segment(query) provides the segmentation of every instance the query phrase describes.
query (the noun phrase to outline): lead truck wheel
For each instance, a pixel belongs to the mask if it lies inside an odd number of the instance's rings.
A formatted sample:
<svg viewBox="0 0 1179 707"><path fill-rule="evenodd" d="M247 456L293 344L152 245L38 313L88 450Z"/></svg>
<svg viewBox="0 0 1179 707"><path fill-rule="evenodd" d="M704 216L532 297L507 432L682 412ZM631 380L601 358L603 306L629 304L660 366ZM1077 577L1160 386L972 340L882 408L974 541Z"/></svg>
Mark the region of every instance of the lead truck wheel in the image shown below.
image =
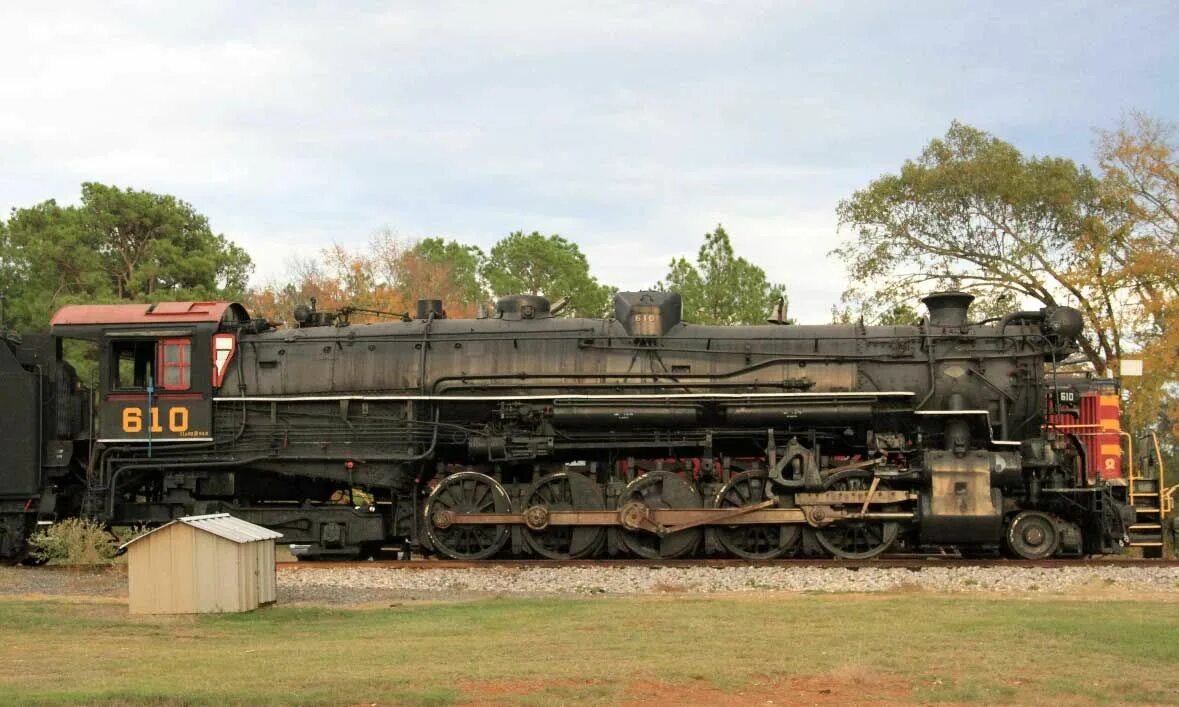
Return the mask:
<svg viewBox="0 0 1179 707"><path fill-rule="evenodd" d="M1009 550L1018 557L1029 560L1042 560L1052 557L1059 547L1060 537L1056 524L1050 515L1036 511L1024 511L1015 516L1008 525L1006 536L1006 543Z"/></svg>

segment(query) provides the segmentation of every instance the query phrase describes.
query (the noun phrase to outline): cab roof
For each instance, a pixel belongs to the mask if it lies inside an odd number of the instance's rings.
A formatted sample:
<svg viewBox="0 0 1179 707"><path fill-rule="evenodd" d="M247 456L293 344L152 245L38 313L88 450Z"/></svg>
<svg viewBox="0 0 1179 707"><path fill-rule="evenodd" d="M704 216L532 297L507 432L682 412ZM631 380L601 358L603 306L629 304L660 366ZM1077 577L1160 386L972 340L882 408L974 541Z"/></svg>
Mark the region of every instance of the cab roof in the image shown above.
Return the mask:
<svg viewBox="0 0 1179 707"><path fill-rule="evenodd" d="M223 301L207 301L203 302L164 302L152 304L72 305L64 306L55 313L50 322L51 331L55 333L77 333L68 331L77 327L82 328L108 326L175 324L218 323L224 321L248 321L248 314L241 304Z"/></svg>

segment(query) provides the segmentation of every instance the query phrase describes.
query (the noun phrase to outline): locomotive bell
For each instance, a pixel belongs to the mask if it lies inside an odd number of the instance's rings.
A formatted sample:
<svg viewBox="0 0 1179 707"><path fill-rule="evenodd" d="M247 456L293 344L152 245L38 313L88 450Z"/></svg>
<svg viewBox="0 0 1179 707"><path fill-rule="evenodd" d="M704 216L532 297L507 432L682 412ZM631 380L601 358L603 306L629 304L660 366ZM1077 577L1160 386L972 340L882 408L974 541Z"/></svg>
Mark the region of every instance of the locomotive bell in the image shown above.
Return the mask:
<svg viewBox="0 0 1179 707"><path fill-rule="evenodd" d="M961 327L966 324L969 307L975 297L968 293L956 291L934 292L920 300L929 310L929 323L934 326L949 327Z"/></svg>
<svg viewBox="0 0 1179 707"><path fill-rule="evenodd" d="M637 338L652 338L662 336L681 321L682 313L682 297L676 292L643 291L641 292L618 292L614 298L614 317L622 323L628 334Z"/></svg>

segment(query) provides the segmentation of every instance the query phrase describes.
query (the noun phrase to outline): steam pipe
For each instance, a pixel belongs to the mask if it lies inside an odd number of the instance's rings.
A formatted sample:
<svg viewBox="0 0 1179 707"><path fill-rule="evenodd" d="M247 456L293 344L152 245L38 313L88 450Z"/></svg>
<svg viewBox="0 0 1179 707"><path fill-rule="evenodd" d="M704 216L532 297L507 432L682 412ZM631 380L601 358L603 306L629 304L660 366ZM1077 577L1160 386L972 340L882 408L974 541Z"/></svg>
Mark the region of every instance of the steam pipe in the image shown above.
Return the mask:
<svg viewBox="0 0 1179 707"><path fill-rule="evenodd" d="M1043 322L1046 314L1042 311L1017 311L1003 317L1000 321L998 327L1003 330L1014 321L1022 319Z"/></svg>
<svg viewBox="0 0 1179 707"><path fill-rule="evenodd" d="M936 388L935 357L932 336L928 323L922 327L924 330L924 337L927 354L929 381L929 389L926 394L914 409L919 410L923 408L934 395Z"/></svg>

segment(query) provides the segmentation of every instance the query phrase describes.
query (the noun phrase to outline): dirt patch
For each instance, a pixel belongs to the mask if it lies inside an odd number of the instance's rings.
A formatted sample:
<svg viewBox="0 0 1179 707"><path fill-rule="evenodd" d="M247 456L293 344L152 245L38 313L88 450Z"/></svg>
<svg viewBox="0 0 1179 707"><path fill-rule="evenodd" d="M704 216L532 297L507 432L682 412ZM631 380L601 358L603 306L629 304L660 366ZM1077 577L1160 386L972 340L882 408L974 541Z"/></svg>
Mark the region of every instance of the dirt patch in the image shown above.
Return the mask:
<svg viewBox="0 0 1179 707"><path fill-rule="evenodd" d="M722 689L702 679L681 684L649 680L631 680L623 686L594 680L528 680L465 682L460 686L467 699L464 704L482 706L517 704L525 697L542 700L546 696L573 698L607 698L609 702L637 707L655 705L699 706L774 705L820 704L889 705L912 700L912 687L903 680L873 674L858 666L847 666L822 675L781 678L761 677L731 689Z"/></svg>
<svg viewBox="0 0 1179 707"><path fill-rule="evenodd" d="M689 590L685 585L681 584L665 582L657 582L651 586L651 591L658 593L685 593Z"/></svg>
<svg viewBox="0 0 1179 707"><path fill-rule="evenodd" d="M767 705L828 704L885 705L910 701L912 688L901 680L870 675L856 667L816 676L800 676L782 679L766 679L756 680L735 689L726 691L707 684L673 684L657 682L637 682L629 684L623 705L688 705L692 706L719 705Z"/></svg>
<svg viewBox="0 0 1179 707"><path fill-rule="evenodd" d="M555 692L574 695L587 692L594 692L604 683L594 680L551 679L546 680L464 681L458 686L465 696L462 704L472 707L487 707L519 704L521 698L536 695L551 695Z"/></svg>

